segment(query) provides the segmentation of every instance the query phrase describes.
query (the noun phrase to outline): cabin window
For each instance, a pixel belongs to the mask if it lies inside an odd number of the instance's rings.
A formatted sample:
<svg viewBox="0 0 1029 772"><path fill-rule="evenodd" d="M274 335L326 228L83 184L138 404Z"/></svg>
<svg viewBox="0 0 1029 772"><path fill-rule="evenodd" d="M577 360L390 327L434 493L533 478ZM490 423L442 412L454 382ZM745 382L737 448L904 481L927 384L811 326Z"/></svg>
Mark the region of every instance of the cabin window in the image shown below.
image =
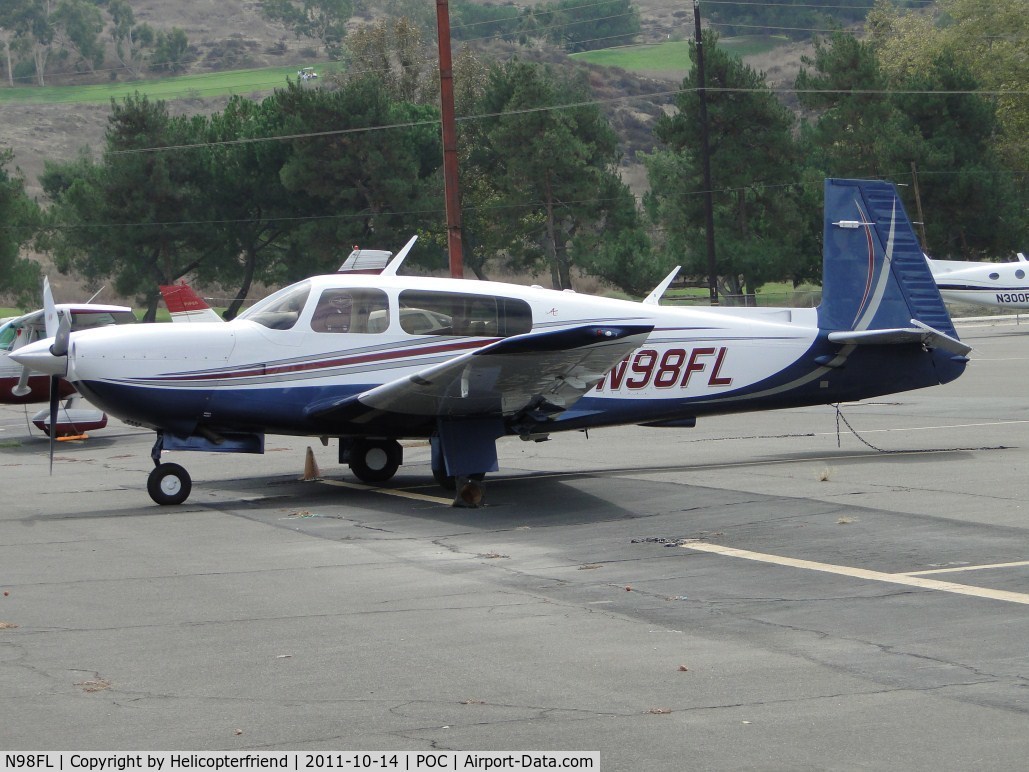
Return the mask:
<svg viewBox="0 0 1029 772"><path fill-rule="evenodd" d="M79 311L72 313L71 331L77 331L118 324L136 323L137 319L131 311Z"/></svg>
<svg viewBox="0 0 1029 772"><path fill-rule="evenodd" d="M9 324L1 328L0 329L0 350L5 351L11 350L15 341L18 336L18 328Z"/></svg>
<svg viewBox="0 0 1029 772"><path fill-rule="evenodd" d="M1025 278L1025 272L1021 269L1019 269L1015 271L1015 277L1020 280Z"/></svg>
<svg viewBox="0 0 1029 772"><path fill-rule="evenodd" d="M296 323L310 293L310 283L305 281L297 285L292 285L266 298L246 311L239 318L252 321L272 329L281 330L291 329Z"/></svg>
<svg viewBox="0 0 1029 772"><path fill-rule="evenodd" d="M529 332L532 328L532 318L531 309L525 301L509 298L461 293L408 290L400 293L400 325L406 333L420 335L447 335L477 337L506 337Z"/></svg>
<svg viewBox="0 0 1029 772"><path fill-rule="evenodd" d="M1000 278L999 273L995 272L991 272L988 277L992 280L997 280Z"/></svg>
<svg viewBox="0 0 1029 772"><path fill-rule="evenodd" d="M385 293L376 289L329 289L322 292L312 316L311 327L316 332L368 334L383 332L389 325L388 299Z"/></svg>

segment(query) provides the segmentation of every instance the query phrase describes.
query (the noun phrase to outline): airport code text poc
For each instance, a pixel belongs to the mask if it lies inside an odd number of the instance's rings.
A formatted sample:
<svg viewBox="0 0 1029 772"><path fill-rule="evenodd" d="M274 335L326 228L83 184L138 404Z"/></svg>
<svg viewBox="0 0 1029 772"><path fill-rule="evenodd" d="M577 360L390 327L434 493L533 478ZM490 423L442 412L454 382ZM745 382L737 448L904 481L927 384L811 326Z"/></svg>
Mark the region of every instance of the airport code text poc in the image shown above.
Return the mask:
<svg viewBox="0 0 1029 772"><path fill-rule="evenodd" d="M249 770L286 769L301 772L306 770L407 770L422 772L429 770L508 770L555 769L599 770L599 754L594 752L445 752L427 753L378 751L321 753L299 752L220 752L198 753L153 752L78 753L64 752L5 753L1 759L0 772L11 770L81 770L85 772L124 772L128 770L151 770L155 772L190 770L214 771L238 769Z"/></svg>

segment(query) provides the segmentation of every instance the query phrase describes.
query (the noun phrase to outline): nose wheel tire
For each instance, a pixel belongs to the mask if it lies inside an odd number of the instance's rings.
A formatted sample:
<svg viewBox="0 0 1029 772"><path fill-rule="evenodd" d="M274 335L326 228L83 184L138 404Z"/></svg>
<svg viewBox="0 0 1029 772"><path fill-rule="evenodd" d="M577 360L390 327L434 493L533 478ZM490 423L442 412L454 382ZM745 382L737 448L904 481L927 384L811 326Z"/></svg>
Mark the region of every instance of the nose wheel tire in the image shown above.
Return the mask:
<svg viewBox="0 0 1029 772"><path fill-rule="evenodd" d="M402 461L402 448L396 440L361 440L354 443L349 453L349 467L354 475L363 482L373 484L387 481L395 475Z"/></svg>
<svg viewBox="0 0 1029 772"><path fill-rule="evenodd" d="M159 505L176 505L186 501L191 491L191 479L188 473L182 466L172 463L161 463L149 475L147 486L148 492L153 500Z"/></svg>

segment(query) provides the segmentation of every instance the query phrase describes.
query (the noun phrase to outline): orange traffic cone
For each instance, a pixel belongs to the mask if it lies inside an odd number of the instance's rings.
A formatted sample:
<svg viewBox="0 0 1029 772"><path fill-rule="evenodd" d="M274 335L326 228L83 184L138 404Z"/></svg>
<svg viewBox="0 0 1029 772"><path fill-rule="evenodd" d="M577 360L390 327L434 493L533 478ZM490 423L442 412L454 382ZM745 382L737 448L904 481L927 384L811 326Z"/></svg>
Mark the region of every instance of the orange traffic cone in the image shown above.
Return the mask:
<svg viewBox="0 0 1029 772"><path fill-rule="evenodd" d="M307 446L303 477L303 481L312 481L321 479L321 474L311 446Z"/></svg>

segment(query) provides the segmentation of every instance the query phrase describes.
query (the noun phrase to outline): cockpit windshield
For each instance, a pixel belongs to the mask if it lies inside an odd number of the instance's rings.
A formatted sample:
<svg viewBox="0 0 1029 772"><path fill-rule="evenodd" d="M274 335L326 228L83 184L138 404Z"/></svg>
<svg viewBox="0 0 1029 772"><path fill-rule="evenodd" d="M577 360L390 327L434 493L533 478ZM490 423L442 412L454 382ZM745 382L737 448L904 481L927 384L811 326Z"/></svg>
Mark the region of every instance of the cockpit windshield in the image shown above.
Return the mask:
<svg viewBox="0 0 1029 772"><path fill-rule="evenodd" d="M309 281L304 281L285 288L260 301L239 316L238 319L245 319L255 322L271 329L284 330L291 329L296 323L305 305L310 294L311 288Z"/></svg>

